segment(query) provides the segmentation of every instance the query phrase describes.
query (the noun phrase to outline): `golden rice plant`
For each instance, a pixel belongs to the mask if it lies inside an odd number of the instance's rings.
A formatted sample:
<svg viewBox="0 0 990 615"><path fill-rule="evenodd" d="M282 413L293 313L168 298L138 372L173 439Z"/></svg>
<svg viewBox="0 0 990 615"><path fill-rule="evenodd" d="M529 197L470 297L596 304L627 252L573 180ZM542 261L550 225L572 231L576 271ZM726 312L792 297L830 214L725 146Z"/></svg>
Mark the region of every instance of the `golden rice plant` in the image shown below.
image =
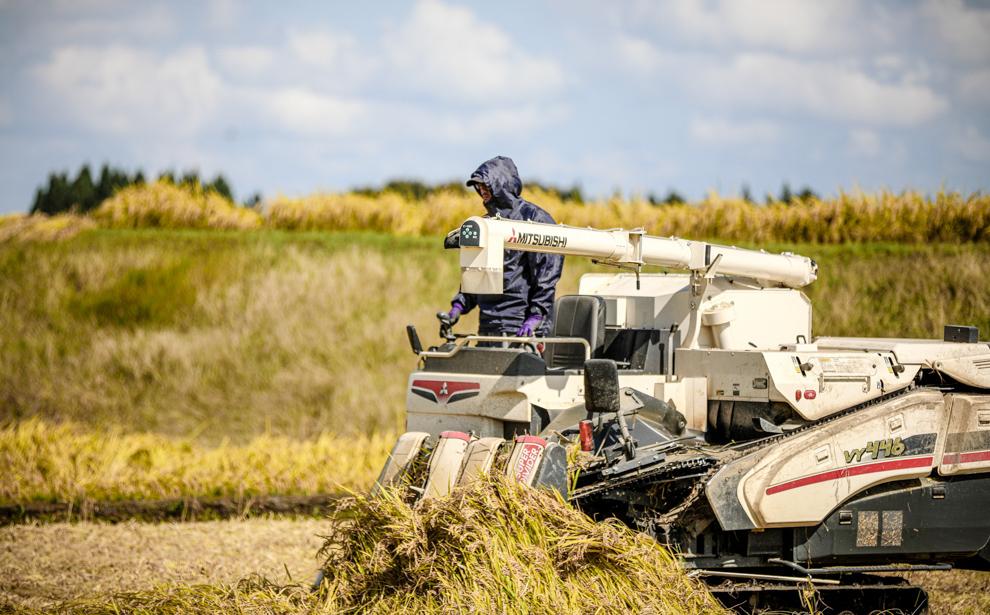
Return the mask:
<svg viewBox="0 0 990 615"><path fill-rule="evenodd" d="M107 200L93 213L93 217L103 226L113 228L135 228L152 227L167 228L254 229L262 225L261 216L254 210L236 206L233 202L213 191L194 185L176 185L167 180L163 179L153 183L134 185L123 189Z"/></svg>
<svg viewBox="0 0 990 615"><path fill-rule="evenodd" d="M28 216L21 214L0 216L0 243L11 241L58 241L72 238L83 231L96 228L96 223L90 218L74 214L62 214L51 216L40 214Z"/></svg>
<svg viewBox="0 0 990 615"><path fill-rule="evenodd" d="M190 440L172 439L149 433L124 433L116 427L94 432L71 424L54 425L34 418L0 430L0 504L24 504L41 501L72 503L99 501L196 497L247 497L271 495L308 495L367 489L375 479L395 439L391 433L344 438L326 433L308 441L279 436L259 435L243 445L224 443L214 447L201 446Z"/></svg>
<svg viewBox="0 0 990 615"><path fill-rule="evenodd" d="M800 202L759 205L736 198L726 198L713 193L696 203L656 206L640 198L622 199L617 197L581 204L561 200L557 195L537 190L525 190L523 196L545 208L558 222L579 227L612 228L644 228L651 234L751 242L784 241L791 242L840 243L880 241L912 243L941 242L978 242L990 239L990 196L977 193L966 196L956 192L940 192L931 198L916 192L842 193L831 199L811 198ZM270 204L265 222L273 228L313 230L370 230L408 235L442 234L456 227L467 217L485 213L478 197L466 192L449 192L433 195L421 201L409 201L391 192L377 197L352 194L321 194L295 198L280 197Z"/></svg>

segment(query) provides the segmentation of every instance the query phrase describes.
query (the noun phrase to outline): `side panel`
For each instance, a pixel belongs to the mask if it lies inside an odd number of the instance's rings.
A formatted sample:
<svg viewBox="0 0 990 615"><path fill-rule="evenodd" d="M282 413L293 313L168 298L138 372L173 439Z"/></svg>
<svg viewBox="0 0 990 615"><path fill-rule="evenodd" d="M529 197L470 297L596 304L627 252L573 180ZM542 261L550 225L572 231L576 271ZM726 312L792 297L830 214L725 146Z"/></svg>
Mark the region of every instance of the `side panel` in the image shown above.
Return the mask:
<svg viewBox="0 0 990 615"><path fill-rule="evenodd" d="M804 418L810 420L818 420L845 409L909 386L920 368L916 366L899 366L893 354L888 352L868 353L802 352L781 351L764 353L773 388L770 399L786 402Z"/></svg>
<svg viewBox="0 0 990 615"><path fill-rule="evenodd" d="M943 454L940 461L939 474L945 476L983 472L990 472L990 395L953 394L947 396L947 405L949 409L948 431Z"/></svg>
<svg viewBox="0 0 990 615"><path fill-rule="evenodd" d="M924 479L878 487L845 503L816 528L794 528L794 543L793 560L806 564L824 565L835 564L884 564L915 561L930 563L938 561L955 561L956 566L986 568L988 563L974 557L987 546L990 535L990 517L986 513L990 503L990 476L944 480Z"/></svg>
<svg viewBox="0 0 990 615"><path fill-rule="evenodd" d="M818 524L834 509L856 493L881 483L925 476L931 473L945 417L943 397L938 391L920 390L840 418L799 435L789 437L759 453L762 457L738 484L737 496L757 527L801 526Z"/></svg>

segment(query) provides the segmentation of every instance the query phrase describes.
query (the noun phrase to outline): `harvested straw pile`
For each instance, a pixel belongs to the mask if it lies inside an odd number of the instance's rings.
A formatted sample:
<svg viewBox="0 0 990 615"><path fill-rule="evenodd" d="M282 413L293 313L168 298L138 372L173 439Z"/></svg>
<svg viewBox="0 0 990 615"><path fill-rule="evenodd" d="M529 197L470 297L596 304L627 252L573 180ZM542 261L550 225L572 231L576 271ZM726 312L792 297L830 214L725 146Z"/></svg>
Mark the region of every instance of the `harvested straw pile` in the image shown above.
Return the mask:
<svg viewBox="0 0 990 615"><path fill-rule="evenodd" d="M650 539L615 522L597 523L553 496L500 479L455 492L452 496L410 508L394 493L378 499L353 498L340 507L334 519L334 528L323 546L326 600L340 609L358 612L609 613L646 612L671 614L724 612L701 584L685 576L671 554Z"/></svg>
<svg viewBox="0 0 990 615"><path fill-rule="evenodd" d="M63 603L59 611L78 613L383 613L615 613L692 614L725 613L700 582L684 576L672 555L650 539L614 522L597 523L554 497L500 479L456 492L448 498L409 507L396 492L379 498L353 497L341 504L333 517L332 528L321 551L326 579L321 592L311 594L303 584L282 586L254 576L234 585L163 586L150 591L118 594L110 598Z"/></svg>

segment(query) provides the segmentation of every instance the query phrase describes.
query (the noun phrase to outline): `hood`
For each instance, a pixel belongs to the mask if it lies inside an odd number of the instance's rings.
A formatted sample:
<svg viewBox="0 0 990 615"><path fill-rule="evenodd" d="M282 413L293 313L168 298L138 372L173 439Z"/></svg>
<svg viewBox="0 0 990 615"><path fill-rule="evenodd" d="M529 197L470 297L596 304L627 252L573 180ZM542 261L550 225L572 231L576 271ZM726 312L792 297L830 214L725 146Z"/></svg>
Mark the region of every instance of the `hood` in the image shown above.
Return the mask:
<svg viewBox="0 0 990 615"><path fill-rule="evenodd" d="M477 182L486 184L492 192L492 199L485 205L490 215L506 210L512 210L519 205L522 185L516 166L510 158L502 156L497 156L481 164L468 180L467 185L470 186Z"/></svg>

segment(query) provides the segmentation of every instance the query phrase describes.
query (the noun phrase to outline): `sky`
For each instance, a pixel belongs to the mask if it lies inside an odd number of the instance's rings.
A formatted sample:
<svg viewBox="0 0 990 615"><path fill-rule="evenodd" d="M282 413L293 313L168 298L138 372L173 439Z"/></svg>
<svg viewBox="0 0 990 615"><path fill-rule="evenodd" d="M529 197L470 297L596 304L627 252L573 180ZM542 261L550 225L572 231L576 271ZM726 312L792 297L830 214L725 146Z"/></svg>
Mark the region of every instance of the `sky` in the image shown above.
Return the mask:
<svg viewBox="0 0 990 615"><path fill-rule="evenodd" d="M403 177L438 182L466 178L480 162L495 155L512 156L524 177L564 186L577 185L592 196L678 193L697 199L712 190L731 196L746 186L754 196L807 185L823 196L854 189L987 191L990 184L990 3L959 0L879 1L853 0L488 1L418 0L407 2L129 2L114 0L0 1L0 212L25 211L48 173L107 163L150 175L169 169L225 174L240 199L260 190L266 197L341 190Z"/></svg>

